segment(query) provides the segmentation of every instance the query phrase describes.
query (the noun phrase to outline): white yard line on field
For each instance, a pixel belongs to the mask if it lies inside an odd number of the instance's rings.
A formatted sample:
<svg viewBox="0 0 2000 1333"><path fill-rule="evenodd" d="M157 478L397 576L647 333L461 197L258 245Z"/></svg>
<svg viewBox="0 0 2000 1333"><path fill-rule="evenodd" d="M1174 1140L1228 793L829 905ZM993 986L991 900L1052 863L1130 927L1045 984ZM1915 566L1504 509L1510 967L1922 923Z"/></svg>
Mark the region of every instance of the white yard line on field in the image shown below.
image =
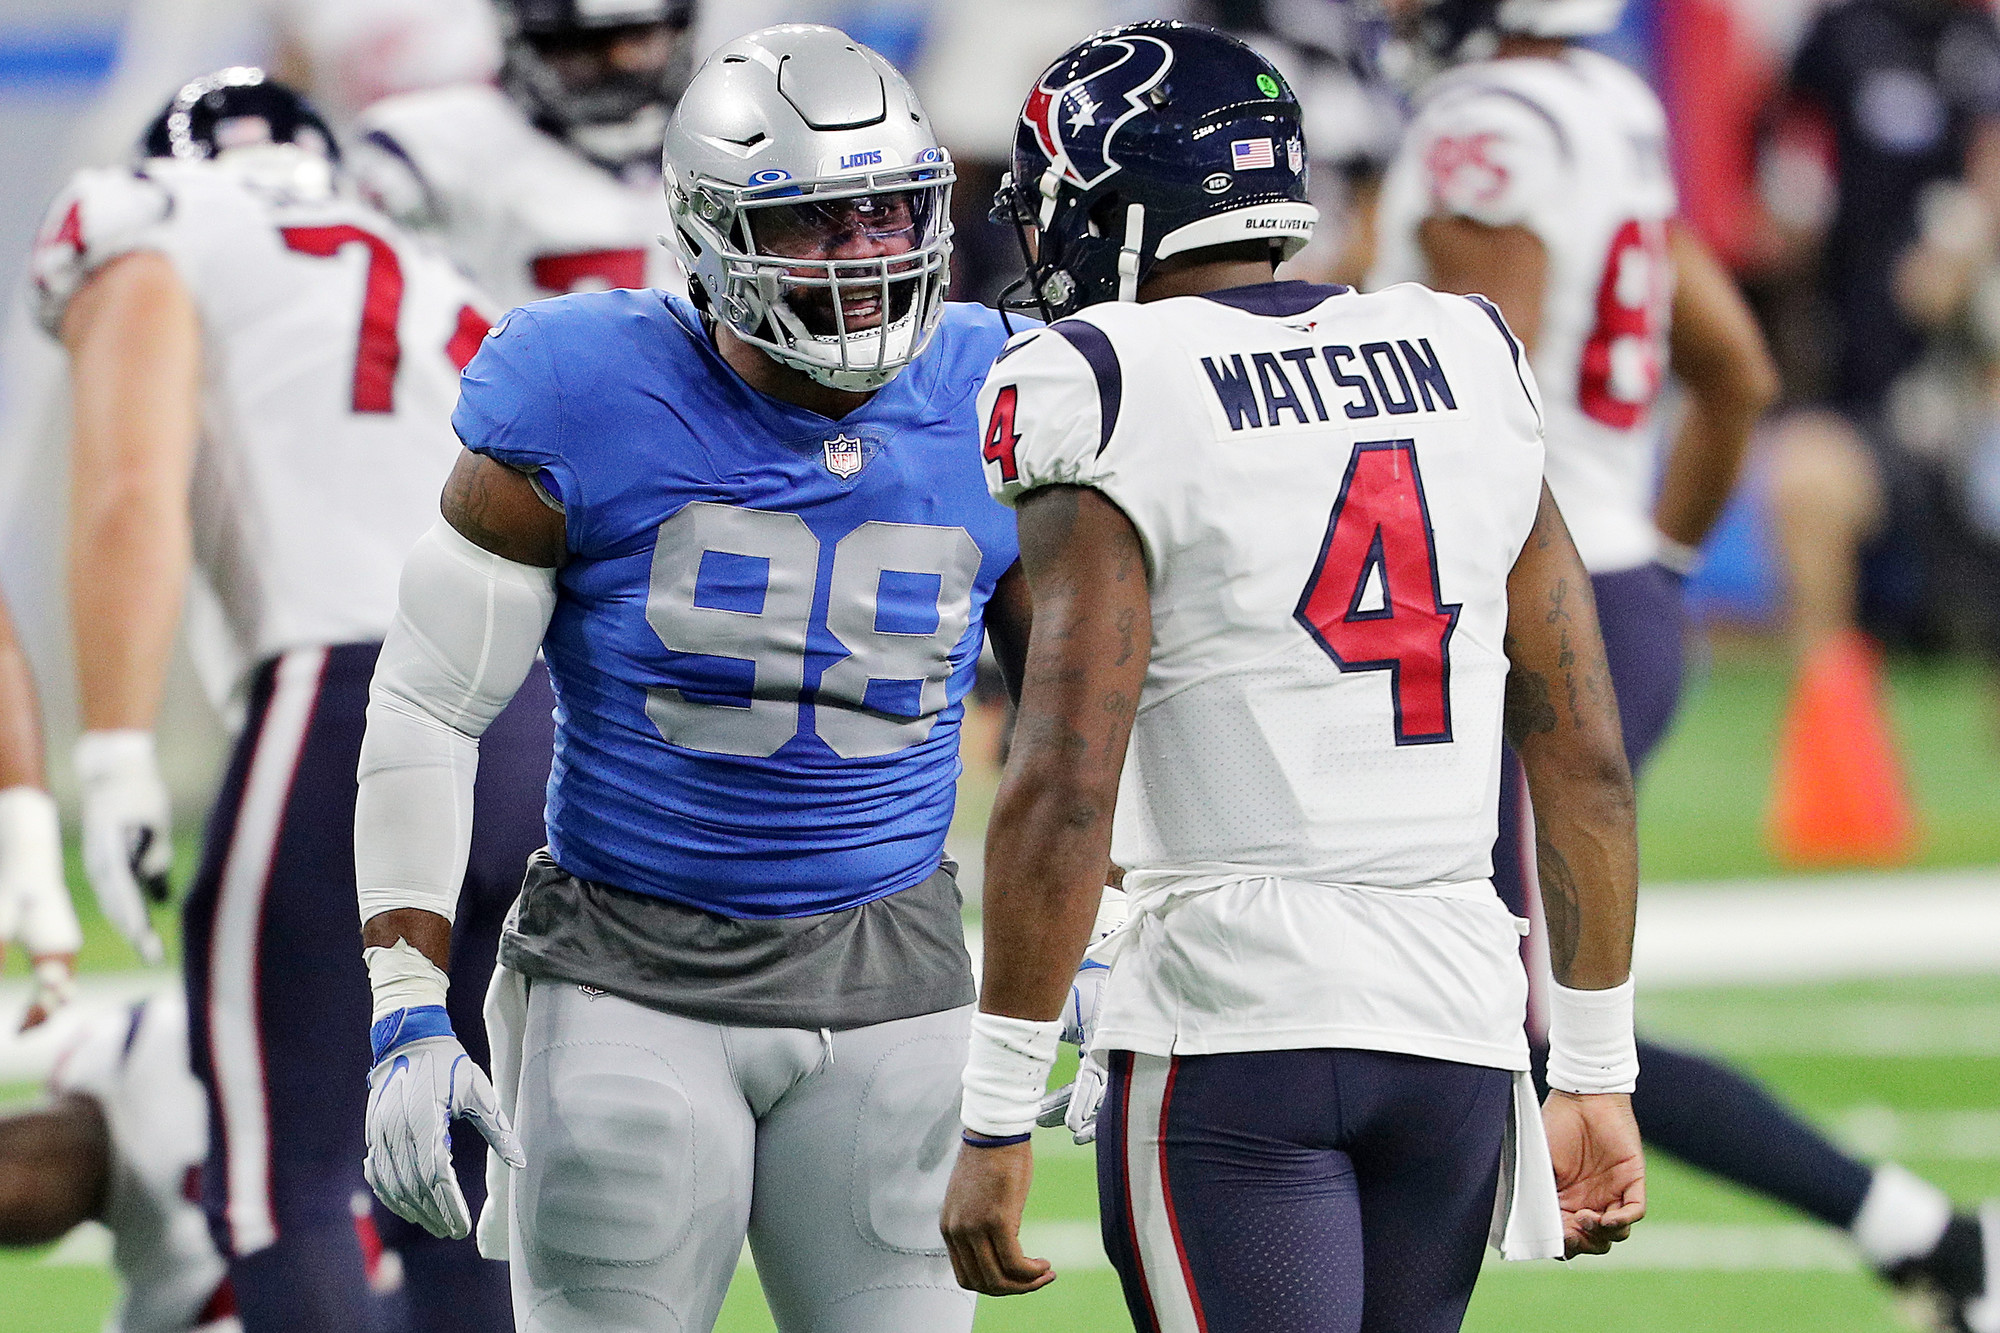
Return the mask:
<svg viewBox="0 0 2000 1333"><path fill-rule="evenodd" d="M1643 992L1717 986L2000 973L2000 868L1942 872L1906 872L1692 885L1647 885L1641 893L1634 969ZM980 937L976 925L968 932L976 968L979 960Z"/></svg>
<svg viewBox="0 0 2000 1333"><path fill-rule="evenodd" d="M2000 1055L2000 1005L1857 1001L1790 1009L1730 1004L1719 996L1710 1015L1701 996L1672 994L1704 987L2000 973L2000 869L1834 876L1691 886L1649 885L1641 899L1636 963L1642 994L1661 994L1657 1017L1663 1034L1683 1035L1734 1053ZM0 1083L41 1079L82 1020L179 982L170 971L96 973L82 979L76 1004L38 1031L17 1037L10 1030L27 1002L25 981L0 981ZM976 969L980 959L981 934L975 924L967 932Z"/></svg>

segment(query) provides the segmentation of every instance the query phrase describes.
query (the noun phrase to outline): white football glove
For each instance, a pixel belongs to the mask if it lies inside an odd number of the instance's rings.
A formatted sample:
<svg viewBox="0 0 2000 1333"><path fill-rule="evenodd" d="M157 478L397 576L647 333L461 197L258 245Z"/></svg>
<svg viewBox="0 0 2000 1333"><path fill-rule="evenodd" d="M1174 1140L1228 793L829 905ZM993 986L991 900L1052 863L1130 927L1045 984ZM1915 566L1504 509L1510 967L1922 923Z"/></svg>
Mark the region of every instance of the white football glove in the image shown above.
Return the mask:
<svg viewBox="0 0 2000 1333"><path fill-rule="evenodd" d="M1075 1081L1044 1096L1036 1122L1041 1127L1068 1126L1077 1145L1094 1142L1096 1117L1109 1071L1101 1058L1087 1053L1095 1028L1110 965L1094 959L1087 953L1072 983L1062 1016L1064 1024L1059 1040L1076 1045L1084 1052ZM1129 899L1119 888L1105 886L1088 948L1092 950L1125 925L1129 915Z"/></svg>
<svg viewBox="0 0 2000 1333"><path fill-rule="evenodd" d="M86 873L104 915L150 965L160 963L164 952L148 915L148 902L166 902L172 854L169 796L158 771L152 734L141 730L88 731L76 742L75 765L82 792L83 854Z"/></svg>
<svg viewBox="0 0 2000 1333"><path fill-rule="evenodd" d="M1064 1123L1071 1131L1074 1142L1081 1145L1094 1141L1096 1112L1103 1095L1107 1070L1101 1059L1087 1054L1080 1061L1076 1081L1048 1094L1043 1099L1036 1123L1046 1128ZM1064 1025L1059 1039L1086 1051L1095 1028L1108 966L1086 958L1075 976L1062 1015Z"/></svg>
<svg viewBox="0 0 2000 1333"><path fill-rule="evenodd" d="M446 1011L439 1005L393 1011L375 1024L371 1032L376 1062L370 1073L365 1123L367 1150L363 1174L378 1198L392 1211L441 1238L462 1239L472 1231L469 1210L454 1172L448 1133L449 1121L462 1117L470 1121L502 1159L517 1170L527 1162L487 1075L474 1063L452 1031Z"/></svg>
<svg viewBox="0 0 2000 1333"><path fill-rule="evenodd" d="M64 880L59 822L55 803L39 788L22 786L0 791L0 957L8 941L17 941L31 957L31 997L20 1028L24 1031L41 1023L70 999L74 992L75 959L83 939Z"/></svg>

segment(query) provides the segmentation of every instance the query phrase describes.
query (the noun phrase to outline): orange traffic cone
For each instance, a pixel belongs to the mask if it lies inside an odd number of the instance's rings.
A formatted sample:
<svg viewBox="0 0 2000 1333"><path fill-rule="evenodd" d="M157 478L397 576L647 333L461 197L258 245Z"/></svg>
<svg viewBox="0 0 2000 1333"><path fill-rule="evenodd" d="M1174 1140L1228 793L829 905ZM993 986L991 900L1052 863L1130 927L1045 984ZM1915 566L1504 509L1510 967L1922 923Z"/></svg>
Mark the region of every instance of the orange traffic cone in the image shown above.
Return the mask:
<svg viewBox="0 0 2000 1333"><path fill-rule="evenodd" d="M1802 665L1780 734L1769 826L1772 846L1780 859L1796 866L1888 865L1906 862L1918 846L1916 823L1885 708L1880 651L1859 632L1850 630L1820 647Z"/></svg>

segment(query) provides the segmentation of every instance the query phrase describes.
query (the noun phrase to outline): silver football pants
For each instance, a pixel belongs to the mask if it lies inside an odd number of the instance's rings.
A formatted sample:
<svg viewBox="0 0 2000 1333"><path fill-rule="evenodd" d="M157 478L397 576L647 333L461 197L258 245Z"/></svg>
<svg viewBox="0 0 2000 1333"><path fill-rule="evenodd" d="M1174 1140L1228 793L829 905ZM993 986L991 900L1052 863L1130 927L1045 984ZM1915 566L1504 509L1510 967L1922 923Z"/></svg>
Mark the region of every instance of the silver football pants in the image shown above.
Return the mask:
<svg viewBox="0 0 2000 1333"><path fill-rule="evenodd" d="M974 1316L974 1297L956 1286L939 1232L938 1215L957 1144L959 1089L971 1007L841 1032L723 1026L674 1016L566 983L537 982L530 989L516 1122L529 1163L514 1181L511 1265L516 1325L535 1333L710 1333L748 1236L763 1289L781 1333L968 1333Z"/></svg>

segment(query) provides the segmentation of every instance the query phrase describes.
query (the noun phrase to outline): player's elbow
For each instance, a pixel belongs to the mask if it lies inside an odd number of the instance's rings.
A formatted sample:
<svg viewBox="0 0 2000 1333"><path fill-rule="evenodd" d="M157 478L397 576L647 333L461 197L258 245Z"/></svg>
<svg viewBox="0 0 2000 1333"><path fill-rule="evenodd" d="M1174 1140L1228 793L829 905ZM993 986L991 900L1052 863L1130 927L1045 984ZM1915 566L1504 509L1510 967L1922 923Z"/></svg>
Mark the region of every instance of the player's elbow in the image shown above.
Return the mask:
<svg viewBox="0 0 2000 1333"><path fill-rule="evenodd" d="M95 1102L69 1094L54 1109L0 1121L0 1246L25 1246L49 1243L100 1212L109 1172L108 1128Z"/></svg>
<svg viewBox="0 0 2000 1333"><path fill-rule="evenodd" d="M1753 328L1740 337L1715 349L1714 353L1688 369L1683 377L1691 394L1710 417L1733 422L1747 431L1777 401L1782 389L1781 375L1767 346Z"/></svg>

